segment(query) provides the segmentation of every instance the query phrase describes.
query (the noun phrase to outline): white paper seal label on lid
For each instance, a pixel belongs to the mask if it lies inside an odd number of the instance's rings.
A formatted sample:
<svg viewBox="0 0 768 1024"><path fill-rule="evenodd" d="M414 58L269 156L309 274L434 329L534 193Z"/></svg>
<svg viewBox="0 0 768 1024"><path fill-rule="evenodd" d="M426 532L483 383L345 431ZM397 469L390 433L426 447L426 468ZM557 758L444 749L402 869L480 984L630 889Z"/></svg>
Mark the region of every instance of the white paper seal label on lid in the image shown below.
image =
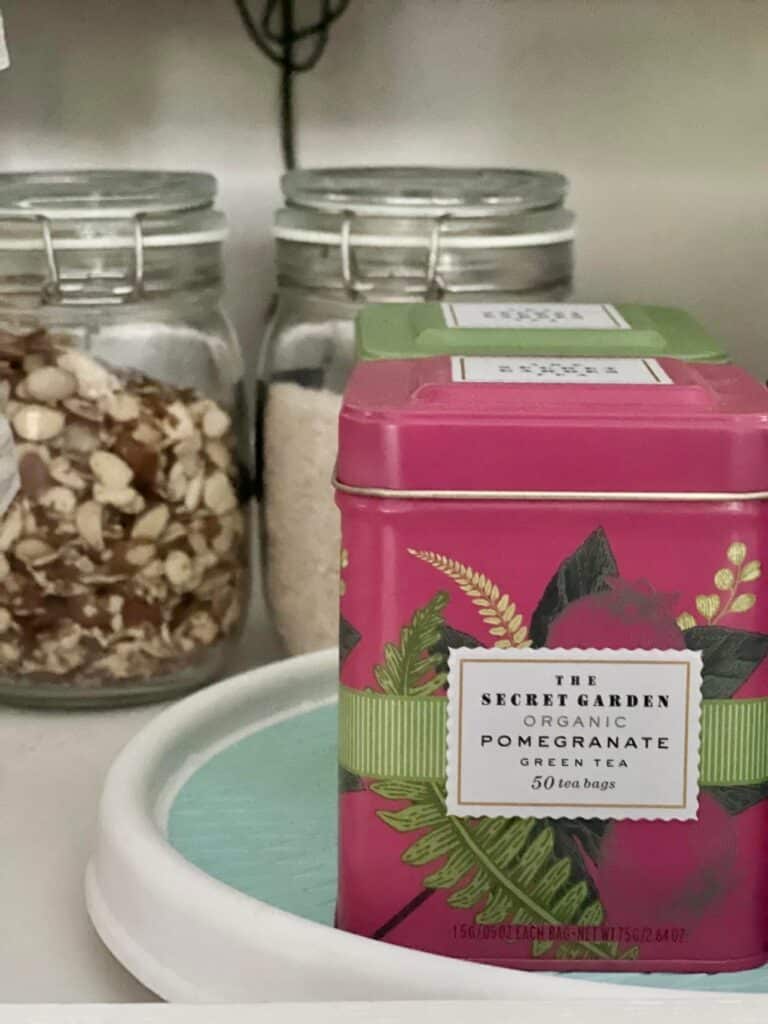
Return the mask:
<svg viewBox="0 0 768 1024"><path fill-rule="evenodd" d="M0 416L0 515L4 515L19 490L20 482L17 453L12 432L9 422L4 416Z"/></svg>
<svg viewBox="0 0 768 1024"><path fill-rule="evenodd" d="M451 365L453 382L477 383L612 384L671 384L672 380L655 358L557 357L513 356L498 357L474 356L453 356Z"/></svg>
<svg viewBox="0 0 768 1024"><path fill-rule="evenodd" d="M453 816L684 820L697 818L701 703L701 652L688 651L521 649L491 650L465 648L452 651L449 660L447 770L447 810Z"/></svg>
<svg viewBox="0 0 768 1024"><path fill-rule="evenodd" d="M454 328L516 329L631 330L631 326L614 305L589 303L443 303L441 306L446 326Z"/></svg>

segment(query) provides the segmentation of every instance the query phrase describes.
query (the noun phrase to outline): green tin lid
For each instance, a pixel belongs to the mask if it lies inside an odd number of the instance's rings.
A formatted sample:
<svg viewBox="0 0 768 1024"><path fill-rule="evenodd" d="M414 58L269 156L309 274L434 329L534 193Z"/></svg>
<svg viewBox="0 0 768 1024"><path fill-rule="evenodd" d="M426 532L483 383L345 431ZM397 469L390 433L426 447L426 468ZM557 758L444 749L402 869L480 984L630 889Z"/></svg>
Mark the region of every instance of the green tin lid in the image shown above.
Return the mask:
<svg viewBox="0 0 768 1024"><path fill-rule="evenodd" d="M528 354L559 356L565 355L631 357L665 356L691 362L728 363L729 357L693 317L680 309L632 304L564 303L391 303L366 305L357 317L358 358L365 360L415 358L451 354L494 355Z"/></svg>

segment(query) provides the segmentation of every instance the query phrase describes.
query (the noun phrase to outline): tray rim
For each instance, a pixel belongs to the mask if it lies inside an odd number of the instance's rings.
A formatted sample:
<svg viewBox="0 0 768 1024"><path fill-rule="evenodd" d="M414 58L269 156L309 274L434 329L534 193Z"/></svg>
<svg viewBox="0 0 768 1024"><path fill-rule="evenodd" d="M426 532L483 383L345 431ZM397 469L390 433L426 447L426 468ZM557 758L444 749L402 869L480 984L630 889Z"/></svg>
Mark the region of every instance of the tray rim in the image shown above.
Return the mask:
<svg viewBox="0 0 768 1024"><path fill-rule="evenodd" d="M86 906L103 944L145 985L168 1001L199 1003L265 1001L296 1002L298 971L308 1001L536 998L667 1002L717 997L713 992L595 982L471 963L375 941L312 922L243 893L208 875L188 861L169 844L164 830L173 799L188 778L221 749L278 721L336 701L338 651L334 648L257 667L190 696L160 714L127 744L108 772L100 804L96 842L85 877ZM210 966L226 941L231 949L220 978ZM258 974L258 993L242 977L254 975L254 963L267 969ZM761 1000L765 997L745 993L729 999ZM201 749L195 747L196 737L213 736ZM245 726L244 711L251 713Z"/></svg>

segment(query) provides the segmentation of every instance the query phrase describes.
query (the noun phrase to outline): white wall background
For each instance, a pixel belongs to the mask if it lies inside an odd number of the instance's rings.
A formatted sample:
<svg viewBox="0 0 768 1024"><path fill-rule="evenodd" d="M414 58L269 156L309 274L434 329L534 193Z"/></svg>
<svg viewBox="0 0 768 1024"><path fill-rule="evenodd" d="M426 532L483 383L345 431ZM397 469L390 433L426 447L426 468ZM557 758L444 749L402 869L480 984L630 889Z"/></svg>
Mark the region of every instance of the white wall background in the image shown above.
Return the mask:
<svg viewBox="0 0 768 1024"><path fill-rule="evenodd" d="M765 324L768 317L768 0L355 0L335 29L320 67L298 81L300 156L304 165L411 162L539 166L564 170L573 181L572 204L580 219L577 292L582 297L671 302L694 309L749 368L768 376ZM272 279L269 227L280 167L275 118L276 72L248 41L230 0L2 0L13 67L0 75L0 170L89 165L205 169L217 173L234 230L229 252L230 303L246 345L255 346Z"/></svg>

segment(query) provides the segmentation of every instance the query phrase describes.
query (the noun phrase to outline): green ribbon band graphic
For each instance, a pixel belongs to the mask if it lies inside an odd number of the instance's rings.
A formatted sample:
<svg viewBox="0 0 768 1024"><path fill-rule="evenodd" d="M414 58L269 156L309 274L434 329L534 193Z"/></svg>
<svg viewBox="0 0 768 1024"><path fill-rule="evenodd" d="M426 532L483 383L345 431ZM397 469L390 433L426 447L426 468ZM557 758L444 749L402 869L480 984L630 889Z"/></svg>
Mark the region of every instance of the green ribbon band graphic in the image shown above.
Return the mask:
<svg viewBox="0 0 768 1024"><path fill-rule="evenodd" d="M443 697L414 698L382 695L372 691L359 691L341 686L339 700L339 761L350 772L364 777L395 778L435 781L445 779L446 751L447 699ZM740 786L768 782L768 698L740 700L703 700L702 705L699 786Z"/></svg>

